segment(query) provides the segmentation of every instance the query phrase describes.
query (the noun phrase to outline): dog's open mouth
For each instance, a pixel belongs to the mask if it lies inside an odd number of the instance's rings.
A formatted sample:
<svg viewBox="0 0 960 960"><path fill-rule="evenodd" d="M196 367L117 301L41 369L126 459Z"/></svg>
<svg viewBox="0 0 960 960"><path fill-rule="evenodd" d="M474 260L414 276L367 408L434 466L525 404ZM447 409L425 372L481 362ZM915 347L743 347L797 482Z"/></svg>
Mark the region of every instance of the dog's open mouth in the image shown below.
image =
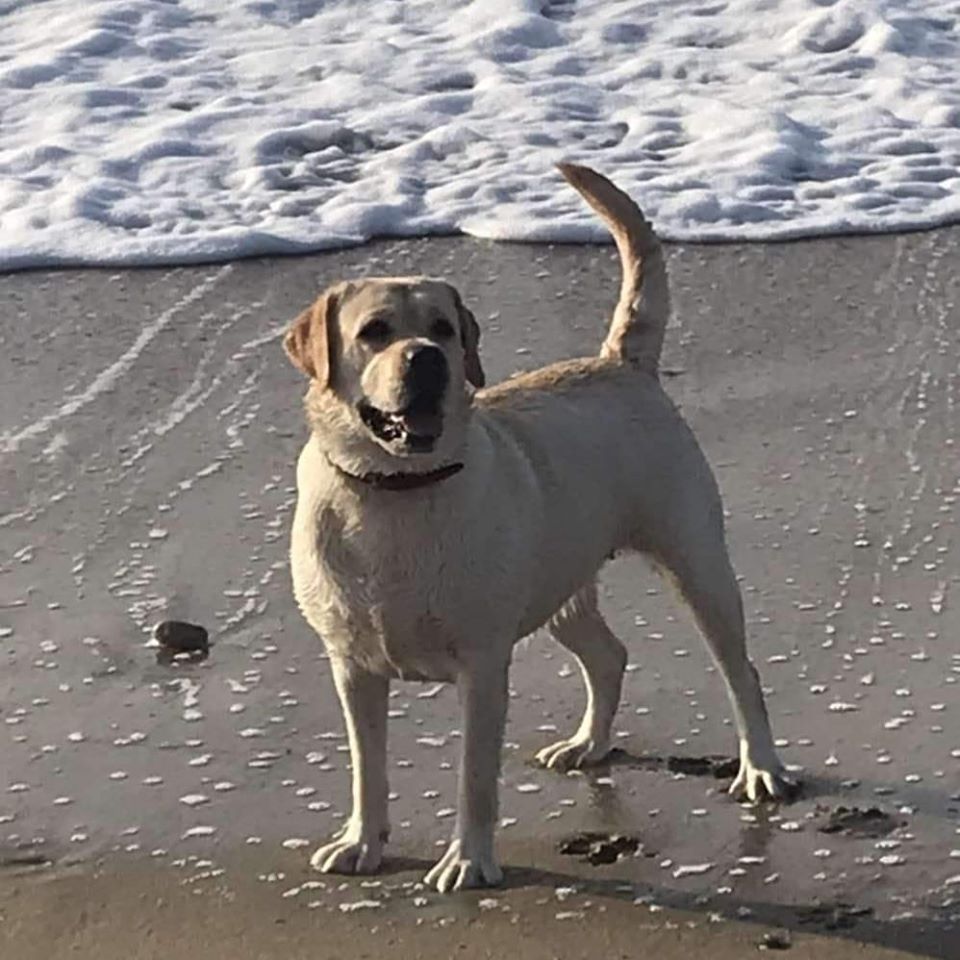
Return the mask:
<svg viewBox="0 0 960 960"><path fill-rule="evenodd" d="M432 408L412 404L402 411L394 412L383 411L363 400L357 407L360 418L368 429L379 439L385 443L392 444L399 443L413 452L431 452L442 431L443 414Z"/></svg>

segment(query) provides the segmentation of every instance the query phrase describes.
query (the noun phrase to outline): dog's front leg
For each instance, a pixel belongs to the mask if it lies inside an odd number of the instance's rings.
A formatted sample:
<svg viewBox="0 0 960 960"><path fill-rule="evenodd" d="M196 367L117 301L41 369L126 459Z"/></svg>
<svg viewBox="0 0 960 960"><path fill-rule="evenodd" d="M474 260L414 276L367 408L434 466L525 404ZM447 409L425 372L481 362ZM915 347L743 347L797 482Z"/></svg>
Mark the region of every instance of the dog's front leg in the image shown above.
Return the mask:
<svg viewBox="0 0 960 960"><path fill-rule="evenodd" d="M312 866L323 872L366 874L375 872L381 864L383 846L389 835L387 807L388 793L386 766L387 715L389 679L368 672L349 660L333 657L331 661L333 676L341 703L349 741L352 767L353 807L350 819L336 839L316 850L311 859Z"/></svg>
<svg viewBox="0 0 960 960"><path fill-rule="evenodd" d="M503 877L494 853L494 834L498 811L498 779L508 697L507 689L509 658L502 660L488 652L484 654L490 658L487 662L470 664L458 678L464 726L458 795L458 817L453 837L444 855L426 876L425 882L443 892L498 884Z"/></svg>

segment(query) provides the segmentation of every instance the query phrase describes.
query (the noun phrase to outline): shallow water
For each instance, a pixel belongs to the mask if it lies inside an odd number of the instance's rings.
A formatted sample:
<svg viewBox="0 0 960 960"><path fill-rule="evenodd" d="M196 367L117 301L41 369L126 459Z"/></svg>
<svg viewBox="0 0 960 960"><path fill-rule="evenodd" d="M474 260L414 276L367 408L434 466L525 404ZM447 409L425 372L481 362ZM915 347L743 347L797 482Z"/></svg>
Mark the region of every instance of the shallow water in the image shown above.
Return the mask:
<svg viewBox="0 0 960 960"><path fill-rule="evenodd" d="M0 570L0 854L11 877L24 869L114 872L146 860L193 883L228 882L227 864L256 863L253 880L324 910L388 895L404 909L441 902L414 885L450 829L459 731L455 694L434 685L394 685L390 759L394 840L380 887L308 875L307 855L348 813L349 759L323 652L292 604L286 555L295 456L304 435L298 374L283 359L278 333L323 283L341 274L427 272L453 278L484 328L483 353L490 379L596 347L616 291L616 264L609 248L492 246L465 240L391 242L331 256L166 271L25 273L0 278L0 296L15 307L0 316L2 563ZM913 923L947 938L960 882L957 591L957 325L959 232L761 247L673 248L669 254L676 308L664 360L667 384L707 449L725 496L732 553L742 581L753 656L761 671L782 756L803 776L806 793L792 806L755 810L731 802L709 765L668 760L732 755L734 743L724 691L685 611L640 559L618 560L602 576L602 605L631 655L616 732L619 753L607 767L567 778L532 766L535 751L576 725L583 700L578 674L564 650L537 636L517 649L503 778L500 847L509 889L491 895L508 908L518 887L586 889L554 912L583 913L609 897L786 923L798 929L848 926L874 941L892 942ZM211 655L202 663L158 665L149 630L168 616L204 624L211 632ZM637 853L598 867L558 851L561 841L583 830L636 835ZM820 832L838 806L881 809L896 825L880 837Z"/></svg>

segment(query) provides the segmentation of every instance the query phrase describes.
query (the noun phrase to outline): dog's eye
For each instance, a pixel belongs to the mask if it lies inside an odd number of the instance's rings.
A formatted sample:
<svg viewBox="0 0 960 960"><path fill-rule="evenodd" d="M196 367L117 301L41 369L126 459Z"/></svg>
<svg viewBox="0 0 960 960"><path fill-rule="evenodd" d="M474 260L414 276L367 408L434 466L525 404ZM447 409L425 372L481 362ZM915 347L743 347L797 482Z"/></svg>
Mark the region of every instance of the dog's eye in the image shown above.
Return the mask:
<svg viewBox="0 0 960 960"><path fill-rule="evenodd" d="M430 331L432 338L441 340L450 339L454 334L454 329L451 323L445 317L439 317L433 321Z"/></svg>
<svg viewBox="0 0 960 960"><path fill-rule="evenodd" d="M391 334L391 327L386 321L380 318L376 318L365 324L359 331L357 335L358 339L368 343L373 343L380 342L388 338Z"/></svg>

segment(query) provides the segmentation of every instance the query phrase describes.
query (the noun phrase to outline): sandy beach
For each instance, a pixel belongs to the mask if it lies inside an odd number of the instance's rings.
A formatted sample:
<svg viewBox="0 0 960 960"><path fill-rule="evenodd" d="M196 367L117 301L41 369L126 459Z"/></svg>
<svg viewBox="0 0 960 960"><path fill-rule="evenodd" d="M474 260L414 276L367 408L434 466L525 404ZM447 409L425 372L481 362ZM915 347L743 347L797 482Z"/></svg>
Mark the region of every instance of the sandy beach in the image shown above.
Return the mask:
<svg viewBox="0 0 960 960"><path fill-rule="evenodd" d="M750 809L725 796L734 738L724 691L686 611L642 560L616 561L603 576L603 608L631 655L611 763L583 775L561 776L533 766L534 752L578 721L583 692L571 657L539 635L522 643L515 657L498 842L507 882L500 890L443 898L417 884L449 830L459 732L455 692L430 685L395 684L391 715L392 842L383 874L366 882L311 874L307 855L348 813L347 748L325 658L292 602L286 556L296 456L304 437L300 379L279 349L282 328L329 280L363 273L444 275L458 286L483 327L482 352L490 381L561 358L595 352L616 294L619 273L612 247L496 244L459 238L379 242L346 252L188 268L38 271L0 276L0 853L0 955L5 960L168 957L182 947L209 958L504 957L750 956L770 930L789 930L792 958L960 956L960 614L958 348L960 227L924 233L765 245L671 246L669 259L675 308L664 357L665 380L709 455L725 497L731 550L742 581L752 654L762 674L782 755L806 784L802 798L787 807ZM206 625L214 645L204 663L161 664L148 643L153 624L174 616ZM627 836L632 851L608 864L560 851L582 831Z"/></svg>

